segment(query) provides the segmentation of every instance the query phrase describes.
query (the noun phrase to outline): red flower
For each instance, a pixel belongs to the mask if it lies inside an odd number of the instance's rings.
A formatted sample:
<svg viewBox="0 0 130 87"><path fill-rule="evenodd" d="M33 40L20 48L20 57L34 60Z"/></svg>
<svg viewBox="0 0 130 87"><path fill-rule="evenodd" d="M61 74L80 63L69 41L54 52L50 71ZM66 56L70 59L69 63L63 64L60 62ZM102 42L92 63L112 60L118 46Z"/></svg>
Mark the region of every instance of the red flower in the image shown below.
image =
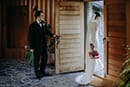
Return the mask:
<svg viewBox="0 0 130 87"><path fill-rule="evenodd" d="M95 50L94 50L90 52L89 53L90 58L94 59L98 59L99 57L99 53Z"/></svg>

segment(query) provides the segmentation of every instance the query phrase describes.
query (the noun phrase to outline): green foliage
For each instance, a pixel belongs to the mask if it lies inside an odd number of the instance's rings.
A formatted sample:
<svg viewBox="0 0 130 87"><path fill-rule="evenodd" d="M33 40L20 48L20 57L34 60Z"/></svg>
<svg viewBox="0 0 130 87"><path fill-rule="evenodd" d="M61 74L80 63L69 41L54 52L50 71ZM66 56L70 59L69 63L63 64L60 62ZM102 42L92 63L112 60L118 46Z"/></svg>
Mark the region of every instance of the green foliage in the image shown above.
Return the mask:
<svg viewBox="0 0 130 87"><path fill-rule="evenodd" d="M55 53L55 40L51 38L48 37L48 44L49 52L51 53ZM51 25L49 23L47 26L47 29L51 31Z"/></svg>
<svg viewBox="0 0 130 87"><path fill-rule="evenodd" d="M127 51L125 58L126 58L125 62L123 63L119 77L121 81L119 85L117 86L120 87L130 87L130 51L128 51L129 48L127 48Z"/></svg>
<svg viewBox="0 0 130 87"><path fill-rule="evenodd" d="M33 66L34 64L34 56L32 51L31 53L29 46L26 48L26 55L27 63Z"/></svg>
<svg viewBox="0 0 130 87"><path fill-rule="evenodd" d="M49 52L51 53L55 53L55 41L53 40L51 40L49 46Z"/></svg>

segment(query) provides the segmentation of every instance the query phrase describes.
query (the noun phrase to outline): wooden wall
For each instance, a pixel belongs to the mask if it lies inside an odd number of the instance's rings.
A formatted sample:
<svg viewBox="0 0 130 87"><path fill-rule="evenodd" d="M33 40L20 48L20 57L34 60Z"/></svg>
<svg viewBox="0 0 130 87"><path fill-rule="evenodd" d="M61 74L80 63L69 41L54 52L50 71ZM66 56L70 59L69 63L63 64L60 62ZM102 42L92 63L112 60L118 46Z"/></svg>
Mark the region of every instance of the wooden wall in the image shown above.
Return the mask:
<svg viewBox="0 0 130 87"><path fill-rule="evenodd" d="M130 47L130 32L129 34L130 30L130 10L129 12L130 6L130 0L126 0L126 18L127 22L126 20L127 24L127 43Z"/></svg>
<svg viewBox="0 0 130 87"><path fill-rule="evenodd" d="M7 25L9 23L7 23L9 19L7 19L8 17L6 16L10 14L7 13L9 9L6 9L10 6L21 6L29 8L27 9L28 13L28 17L27 20L25 20L28 24L29 27L29 24L33 22L35 20L34 17L34 13L32 9L36 6L38 6L38 9L42 10L43 11L44 11L45 16L45 20L47 24L51 24L51 28L52 30L50 31L55 32L55 8L56 4L55 6L56 1L57 1L59 0L0 0L1 1L2 1L2 5L0 5L0 6L4 5L2 6L4 7L0 8L1 10L2 8L2 13L3 17L2 15L3 20L1 24L3 24L2 29L0 29L0 31L4 32L0 35L0 41L2 36L2 43L1 43L3 47L2 52L3 50L3 57L9 57L24 58L25 56L25 52L24 45L28 44L27 43L27 40L26 43L24 38L24 41L18 41L18 42L23 45L20 45L20 46L16 43L16 39L14 43L12 40L10 44L10 40L9 42L8 37L11 38L7 32L12 33L11 35L15 35L11 37L15 37L18 39L19 36L13 34L12 32L12 31L10 32ZM26 29L22 29L26 32L20 33L19 35L21 34L22 35L25 37L27 37L27 35L26 35L28 30L28 26ZM15 29L14 28L15 33L16 33L18 32L16 31L15 30ZM12 22L14 22L13 19ZM79 1L81 0L76 0ZM9 47L8 45L9 43Z"/></svg>
<svg viewBox="0 0 130 87"><path fill-rule="evenodd" d="M38 9L41 9L45 14L45 19L47 24L51 24L53 30L52 30L54 33L54 25L55 17L54 19L55 13L55 1L57 0L29 0L28 4L29 2L29 23L31 23L34 19L33 12L32 8L35 6L38 6Z"/></svg>
<svg viewBox="0 0 130 87"><path fill-rule="evenodd" d="M45 14L46 18L45 16L46 19L45 19L47 23L47 24L51 24L54 31L54 15L55 11L54 13L55 9L55 1L57 0L10 0L12 1L8 0L3 0L6 1L6 7L7 5L20 6L28 6L29 7L28 12L29 10L29 16L28 21L29 19L29 25L33 20L34 22L34 17L33 8L36 6L38 6L38 9L42 10Z"/></svg>
<svg viewBox="0 0 130 87"><path fill-rule="evenodd" d="M20 58L25 58L25 49L24 47L27 43L28 42L24 39L16 42L20 42L24 44L20 45L20 48L19 45L14 43L13 44L13 45L17 45L19 46L8 46L8 44L11 44L10 41L8 41L8 37L10 37L8 33L8 32L13 34L11 35L15 35L13 33L9 31L8 26L7 27L8 21L12 22L9 20L8 19L7 15L10 15L6 12L10 12L7 10L9 10L8 8L9 6L13 6L15 7L17 6L22 7L26 7L28 12L26 13L28 13L27 18L28 16L27 21L25 18L25 21L28 25L26 28L26 29L21 30L24 33L20 33L24 37L27 39L26 36L27 38L28 27L30 23L32 23L35 19L34 20L34 15L33 8L36 6L38 6L38 9L42 10L45 14L45 20L47 24L51 24L51 28L52 30L50 31L54 32L55 24L54 25L55 19L55 0L0 0L1 1L2 1L3 6L2 10L3 19L2 23L3 23L2 29L0 29L3 33L3 35L0 35L0 41L2 36L2 40L3 38L1 45L2 43L3 49L3 57ZM18 33L15 29L15 31L19 36L19 30ZM17 35L13 36L17 38L19 38L15 36ZM19 23L21 21L19 20L18 20ZM12 41L11 42L13 42L13 40L11 39ZM14 22L14 20L11 21ZM17 23L16 21L16 26L17 24ZM22 25L23 24L19 25L22 26Z"/></svg>
<svg viewBox="0 0 130 87"><path fill-rule="evenodd" d="M2 57L2 43L1 45L2 39L2 1L0 0L0 57Z"/></svg>
<svg viewBox="0 0 130 87"><path fill-rule="evenodd" d="M126 44L126 17L125 10L126 12L125 8L126 4L125 6L125 0L106 0L105 4L106 8L105 10L107 11L106 18L107 24L106 22L107 33L106 31L107 36L106 34L108 40L107 47L107 71L108 71L107 73L108 75L117 76L119 73L120 68L124 60L123 56L125 55L125 50L123 46L124 45Z"/></svg>

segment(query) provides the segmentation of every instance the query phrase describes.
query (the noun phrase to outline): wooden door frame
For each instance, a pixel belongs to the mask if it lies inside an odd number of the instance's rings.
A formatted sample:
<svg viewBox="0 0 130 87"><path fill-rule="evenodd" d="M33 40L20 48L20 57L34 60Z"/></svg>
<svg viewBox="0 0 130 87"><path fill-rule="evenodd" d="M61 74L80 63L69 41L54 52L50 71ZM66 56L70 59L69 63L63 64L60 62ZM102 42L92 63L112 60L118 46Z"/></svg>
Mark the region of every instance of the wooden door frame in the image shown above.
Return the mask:
<svg viewBox="0 0 130 87"><path fill-rule="evenodd" d="M108 3L108 0L104 0L104 40L105 38L104 43L104 55L105 59L104 57L105 61L105 69L104 67L105 71L105 74L104 72L106 78L107 77L114 77L114 80L116 76L112 75L109 75L109 71L108 67L109 69L109 63L108 65L109 61L109 57L108 52L109 54L108 49L108 45L110 41L111 38L109 38L108 34L107 30L108 32L108 15L109 17L108 12L109 9L108 6L109 5L112 3ZM128 31L129 30L129 31L130 33L130 30L129 29L128 29L127 28L126 30L126 34L127 36L125 37L128 37L124 39L127 40L125 39L129 40L127 38L130 37L130 34L129 36ZM130 1L128 0L127 0L128 2L125 3L128 3L129 1L129 7L128 6L127 10L129 13L129 15L126 16L129 16L130 15L130 13L128 9L130 8ZM129 22L126 23L129 23L130 21L130 20L129 20L125 20ZM129 46L130 44L130 39L129 41ZM127 44L123 44L121 45L125 45ZM130 26L127 24L129 26L130 29L130 27ZM128 18L130 19L130 17Z"/></svg>
<svg viewBox="0 0 130 87"><path fill-rule="evenodd" d="M130 0L126 0L126 33L127 45L130 46L130 38L129 40L130 34L129 35L130 31L130 23L129 25L130 21L130 15L129 17L130 13L129 9L130 7Z"/></svg>
<svg viewBox="0 0 130 87"><path fill-rule="evenodd" d="M1 41L0 46L0 57L2 57L2 51L3 53L2 48L2 0L0 0L0 16L1 14L0 19L0 43Z"/></svg>
<svg viewBox="0 0 130 87"><path fill-rule="evenodd" d="M106 0L104 0L104 11L103 9L104 13L104 67L105 65L104 70L104 75L105 77L108 73L108 67L106 66L108 66L107 62L108 64L108 53L107 55L108 50L107 52L108 44L107 31L107 11Z"/></svg>
<svg viewBox="0 0 130 87"><path fill-rule="evenodd" d="M107 53L107 43L108 45L107 36L107 10L105 0L104 1L102 0L83 0L84 2L88 2L99 1L103 1L103 5L104 3L103 7L104 9L103 10L104 16L103 14L104 20L104 77L107 75L108 71L107 65L108 67L107 62L108 61L107 58L108 60Z"/></svg>
<svg viewBox="0 0 130 87"><path fill-rule="evenodd" d="M58 34L58 26L59 22L58 24L58 18L59 14L56 13L59 13L59 10L56 9L60 7L59 6L58 3L59 5L59 0L56 0L55 6L56 4L55 9L55 34L59 35ZM59 64L58 55L59 55L58 52L59 54L57 47L56 49L57 45L55 42L55 73L59 73L59 69L58 71L59 67L59 65L58 62ZM58 63L56 63L57 61ZM56 52L57 52L58 53L56 53Z"/></svg>

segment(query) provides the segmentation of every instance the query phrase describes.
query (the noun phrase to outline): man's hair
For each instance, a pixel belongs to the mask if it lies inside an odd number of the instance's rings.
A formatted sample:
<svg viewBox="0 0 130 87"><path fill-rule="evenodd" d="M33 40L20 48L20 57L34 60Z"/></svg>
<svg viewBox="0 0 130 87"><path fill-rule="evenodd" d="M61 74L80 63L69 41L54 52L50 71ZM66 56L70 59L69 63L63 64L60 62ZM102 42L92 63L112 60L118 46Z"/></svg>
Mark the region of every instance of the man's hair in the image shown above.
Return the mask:
<svg viewBox="0 0 130 87"><path fill-rule="evenodd" d="M96 12L94 13L96 14L95 18L96 20L96 18L101 16L100 13Z"/></svg>
<svg viewBox="0 0 130 87"><path fill-rule="evenodd" d="M35 12L34 16L35 16L36 19L39 15L40 17L41 12L42 13L44 12L40 10L39 11L36 5L34 9L33 9Z"/></svg>

